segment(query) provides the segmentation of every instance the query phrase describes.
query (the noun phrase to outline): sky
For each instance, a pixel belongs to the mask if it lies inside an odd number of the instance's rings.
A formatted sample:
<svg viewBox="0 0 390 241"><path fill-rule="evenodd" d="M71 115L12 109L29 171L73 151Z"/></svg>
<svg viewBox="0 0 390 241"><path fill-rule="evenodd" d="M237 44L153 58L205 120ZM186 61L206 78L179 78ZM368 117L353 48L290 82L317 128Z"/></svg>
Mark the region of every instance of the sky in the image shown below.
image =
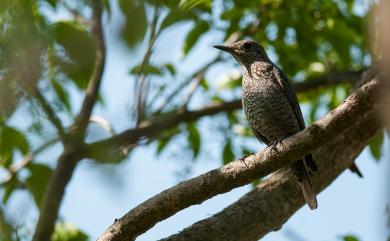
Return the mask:
<svg viewBox="0 0 390 241"><path fill-rule="evenodd" d="M218 143L215 137L208 132L203 132L202 140L210 140L210 147L194 162L191 172L183 175L184 162L173 157L172 153L180 152L183 146L172 144L167 151L157 158L155 154L156 144L137 147L127 160L118 165L98 165L89 159L79 164L67 189L60 212L60 218L74 224L89 235L93 241L110 225L117 219L142 202L166 189L175 185L180 181L194 177L221 166L221 162L217 148ZM357 164L363 172L364 178L359 178L347 170L341 175L326 189L318 195L319 208L312 212L306 205L288 220L279 231L270 233L261 240L300 241L312 240L325 241L339 241L343 235L354 234L362 241L376 241L385 240L389 235L389 230L386 226L387 218L385 210L387 197L390 152L389 148L383 148L384 155L380 161L374 161L367 149L358 157ZM99 115L110 121L117 131L123 130L129 127L130 117L128 105L132 95L133 80L128 74L130 68L140 61L143 53L138 50L126 50L123 44L116 40L114 30L119 20L114 17L105 30L106 39L109 43L107 60L102 87L105 104L94 109L94 115ZM191 53L189 57L183 60L181 56L181 47L185 34L191 25L183 24L172 28L158 40L152 60L162 62L173 59L178 62L182 62L182 75L187 74L216 55L217 51L210 46L221 43L222 39L216 32L208 35L199 42L196 50ZM137 239L141 241L157 240L175 233L197 221L209 217L240 198L244 194L250 190L252 186L248 185L217 196L201 204L186 209L157 225ZM37 218L37 212L27 207L20 209L20 203L27 194L19 194L19 197L13 197L10 207L10 213L15 213L15 218L26 219L25 211L32 219ZM235 66L231 62L219 65L207 74L207 79L219 81L222 75L234 71ZM91 139L101 138L107 135L96 126L92 126L90 130L97 133ZM54 159L61 149L59 147L45 155ZM190 106L194 108L203 104L199 95ZM255 142L250 143L260 151L265 147ZM74 92L73 102L77 103L82 97ZM218 125L219 118L210 118L208 121ZM23 121L24 116L14 117L16 122ZM307 116L308 109L303 106L303 115ZM384 146L389 147L389 141L387 137Z"/></svg>

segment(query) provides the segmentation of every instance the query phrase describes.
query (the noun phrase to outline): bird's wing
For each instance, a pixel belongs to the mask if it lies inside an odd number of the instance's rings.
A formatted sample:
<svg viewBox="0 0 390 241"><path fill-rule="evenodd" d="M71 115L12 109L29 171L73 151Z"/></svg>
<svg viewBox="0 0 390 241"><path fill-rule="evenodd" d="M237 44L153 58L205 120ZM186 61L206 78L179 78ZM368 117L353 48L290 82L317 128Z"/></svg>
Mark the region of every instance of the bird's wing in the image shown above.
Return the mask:
<svg viewBox="0 0 390 241"><path fill-rule="evenodd" d="M299 104L297 97L288 79L285 75L282 70L281 70L276 66L275 66L273 71L276 79L279 84L287 97L288 100L294 112L300 128L301 130L305 129L305 125L302 113ZM313 154L310 154L305 157L305 162L308 167L313 171L315 172L317 170L317 166L313 160L312 155Z"/></svg>
<svg viewBox="0 0 390 241"><path fill-rule="evenodd" d="M285 75L282 70L281 70L276 66L275 65L273 72L276 79L280 86L284 92L294 112L299 125L301 130L305 129L305 125L302 113L300 108L299 103L294 90L293 89L288 79Z"/></svg>

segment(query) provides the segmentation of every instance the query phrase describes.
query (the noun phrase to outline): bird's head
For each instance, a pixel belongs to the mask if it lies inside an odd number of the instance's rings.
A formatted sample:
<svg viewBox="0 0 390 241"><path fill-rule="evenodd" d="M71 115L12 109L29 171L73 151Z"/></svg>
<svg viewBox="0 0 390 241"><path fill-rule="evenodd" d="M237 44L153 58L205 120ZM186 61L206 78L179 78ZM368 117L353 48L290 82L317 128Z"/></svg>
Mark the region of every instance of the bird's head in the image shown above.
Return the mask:
<svg viewBox="0 0 390 241"><path fill-rule="evenodd" d="M254 41L250 40L241 40L229 45L219 45L213 46L216 48L224 51L229 53L241 64L245 65L249 65L256 61L267 60L268 60L268 57L263 47Z"/></svg>

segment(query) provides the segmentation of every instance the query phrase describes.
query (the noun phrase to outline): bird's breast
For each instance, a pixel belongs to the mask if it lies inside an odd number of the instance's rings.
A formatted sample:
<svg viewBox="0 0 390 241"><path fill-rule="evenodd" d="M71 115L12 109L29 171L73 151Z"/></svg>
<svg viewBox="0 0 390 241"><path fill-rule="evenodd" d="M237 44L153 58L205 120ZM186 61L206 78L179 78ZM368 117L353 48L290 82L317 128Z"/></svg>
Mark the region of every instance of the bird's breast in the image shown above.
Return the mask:
<svg viewBox="0 0 390 241"><path fill-rule="evenodd" d="M283 90L273 75L263 75L255 79L244 75L243 82L243 107L249 123L254 131L266 137L269 141L281 139L299 130L299 125L288 99Z"/></svg>

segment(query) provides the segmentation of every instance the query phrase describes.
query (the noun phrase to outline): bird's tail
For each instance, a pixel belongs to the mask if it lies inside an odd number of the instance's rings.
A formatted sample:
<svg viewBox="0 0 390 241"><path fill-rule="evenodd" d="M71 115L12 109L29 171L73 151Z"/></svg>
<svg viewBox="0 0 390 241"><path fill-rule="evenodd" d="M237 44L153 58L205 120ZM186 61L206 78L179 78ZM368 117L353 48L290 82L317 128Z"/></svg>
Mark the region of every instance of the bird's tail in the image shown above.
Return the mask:
<svg viewBox="0 0 390 241"><path fill-rule="evenodd" d="M318 204L317 205L316 193L311 182L311 181L306 165L303 160L299 160L292 165L292 168L296 177L297 177L299 184L302 190L305 201L312 210L317 208Z"/></svg>

